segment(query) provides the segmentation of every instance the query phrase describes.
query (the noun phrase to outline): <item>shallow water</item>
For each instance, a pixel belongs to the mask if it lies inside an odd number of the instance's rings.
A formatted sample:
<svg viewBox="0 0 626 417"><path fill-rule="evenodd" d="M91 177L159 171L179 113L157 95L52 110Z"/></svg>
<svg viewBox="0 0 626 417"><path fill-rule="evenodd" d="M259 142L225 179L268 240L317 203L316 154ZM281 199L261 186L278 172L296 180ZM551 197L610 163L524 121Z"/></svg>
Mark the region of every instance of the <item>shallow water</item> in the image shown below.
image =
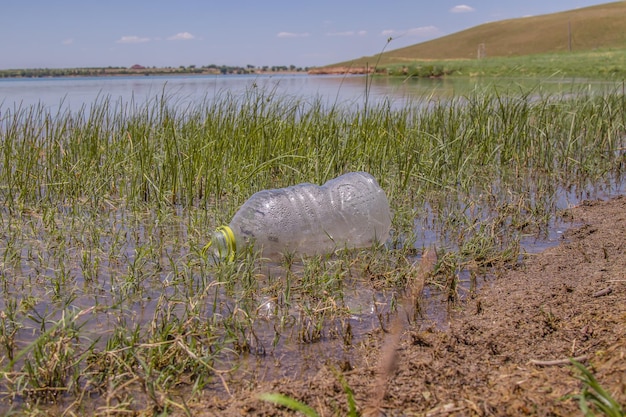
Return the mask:
<svg viewBox="0 0 626 417"><path fill-rule="evenodd" d="M237 315L253 317L243 331L233 336L238 344L247 344L240 354L222 353L219 367L226 369L235 364L240 368L235 378L243 376L249 380L283 376L296 377L315 372L324 361L351 362L355 345L367 340L368 333L379 332L396 312L394 303L400 295L393 289L377 289L352 277L343 277L337 308L345 309L349 314L324 321L325 304L314 305L316 295L307 300L307 306L283 300L267 289L286 285L288 275L277 265L266 265L252 272L251 296L242 302L247 284L213 280L200 265L197 254L190 245L193 221L188 213L129 213L111 208L95 216L87 212L84 216L43 211L17 214L18 220L2 206L1 274L4 286L0 295L0 310L8 311L10 306L27 317L18 331L19 347L24 347L38 335L43 323L58 321L69 305L80 312L95 308L80 321L82 339L103 349L116 328L139 332L186 313L187 301L206 290L212 303L197 308L200 320L217 321ZM74 110L105 96L115 99L143 101L162 94L177 96L181 105L192 105L224 91L239 93L258 86L278 92L309 97L320 95L329 102L363 106L367 100L422 100L426 97L451 97L474 88L484 88L486 81L372 79L370 85L365 77L307 77L302 75L269 77L118 77L111 79L0 80L0 99L5 107L39 103L51 109L66 106ZM579 190L572 188L558 191L554 202L555 212L573 206L586 199L608 198L625 192L621 178ZM528 234L521 239L523 252L536 253L561 242L564 231L575 225L557 216L539 233ZM451 304L434 288L426 288L421 314L417 318L417 326L445 326ZM433 246L454 248L454 243L447 241L432 213L420 208L427 215L415 221L416 251ZM471 293L474 284L467 271L458 271L461 299ZM563 84L534 80L536 89L553 88L562 92ZM295 266L290 285L301 285L298 279L302 271ZM521 88L517 81L501 79L504 88ZM323 321L323 331L314 335L316 320ZM564 81L566 88L577 89L583 84ZM98 239L97 245L84 240L91 238ZM603 83L592 87L607 88Z"/></svg>

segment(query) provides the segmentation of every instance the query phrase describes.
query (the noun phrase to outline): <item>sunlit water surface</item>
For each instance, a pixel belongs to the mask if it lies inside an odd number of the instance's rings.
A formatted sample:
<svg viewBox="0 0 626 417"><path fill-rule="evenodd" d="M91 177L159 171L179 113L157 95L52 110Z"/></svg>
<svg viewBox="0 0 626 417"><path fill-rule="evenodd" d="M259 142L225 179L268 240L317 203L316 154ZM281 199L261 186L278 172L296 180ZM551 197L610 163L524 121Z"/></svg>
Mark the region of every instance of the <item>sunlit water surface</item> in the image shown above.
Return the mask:
<svg viewBox="0 0 626 417"><path fill-rule="evenodd" d="M61 109L79 110L105 98L115 101L142 103L163 96L172 98L183 107L219 98L228 93L236 97L256 88L272 94L313 100L319 98L326 104L361 106L387 101L397 106L431 97L437 99L456 96L495 87L501 90L539 93L564 92L599 91L615 87L615 83L585 80L541 79L410 79L378 77L323 75L311 76L303 74L282 74L278 75L237 75L137 76L51 78L0 79L0 108L41 104L53 113Z"/></svg>

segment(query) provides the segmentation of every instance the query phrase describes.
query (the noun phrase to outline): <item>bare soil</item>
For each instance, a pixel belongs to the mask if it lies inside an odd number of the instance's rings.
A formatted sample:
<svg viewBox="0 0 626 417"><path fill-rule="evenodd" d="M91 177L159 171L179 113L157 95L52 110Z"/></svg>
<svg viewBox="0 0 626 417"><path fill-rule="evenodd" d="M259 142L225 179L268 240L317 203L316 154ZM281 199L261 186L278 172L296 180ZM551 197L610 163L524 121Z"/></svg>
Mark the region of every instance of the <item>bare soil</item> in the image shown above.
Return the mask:
<svg viewBox="0 0 626 417"><path fill-rule="evenodd" d="M608 201L585 202L567 213L578 226L566 232L560 244L539 254L529 256L519 268L508 270L484 283L478 293L463 302L445 327L405 326L398 334L372 335L359 348L363 355L346 366L331 364L322 368L314 377L303 380L282 379L255 384L253 388L241 389L227 398L214 396L211 391L188 406L192 414L200 416L272 416L295 415L294 411L257 399L259 393L280 392L309 405L321 416L346 416L349 411L348 398L337 372L337 368L352 391L359 414L375 416L499 416L512 415L563 416L582 415L577 401L567 396L580 393L583 386L568 358L575 357L589 368L603 387L622 404L626 404L626 198L619 197ZM386 360L390 343L395 354L395 362Z"/></svg>

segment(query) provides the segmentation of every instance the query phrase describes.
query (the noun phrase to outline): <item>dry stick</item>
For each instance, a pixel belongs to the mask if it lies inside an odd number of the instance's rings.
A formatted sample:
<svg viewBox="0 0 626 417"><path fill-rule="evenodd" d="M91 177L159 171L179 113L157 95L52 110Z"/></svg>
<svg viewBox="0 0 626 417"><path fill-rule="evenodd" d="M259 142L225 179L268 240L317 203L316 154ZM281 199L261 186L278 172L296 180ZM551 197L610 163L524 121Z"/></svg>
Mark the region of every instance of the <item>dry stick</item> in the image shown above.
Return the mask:
<svg viewBox="0 0 626 417"><path fill-rule="evenodd" d="M582 355L577 357L571 358L552 360L538 360L532 359L528 362L537 366L557 366L570 364L572 359L573 361L581 362L587 359L587 355Z"/></svg>
<svg viewBox="0 0 626 417"><path fill-rule="evenodd" d="M612 290L611 286L606 288L598 291L592 294L593 297L599 297L611 294Z"/></svg>
<svg viewBox="0 0 626 417"><path fill-rule="evenodd" d="M384 415L381 411L384 398L387 391L389 377L393 376L396 366L396 352L405 326L400 314L396 314L383 347L379 364L378 374L372 389L369 404L365 407L364 416L377 416ZM419 264L416 268L415 279L408 284L407 295L402 298L401 305L408 310L421 295L427 278L433 271L438 258L435 249L430 249L425 251Z"/></svg>

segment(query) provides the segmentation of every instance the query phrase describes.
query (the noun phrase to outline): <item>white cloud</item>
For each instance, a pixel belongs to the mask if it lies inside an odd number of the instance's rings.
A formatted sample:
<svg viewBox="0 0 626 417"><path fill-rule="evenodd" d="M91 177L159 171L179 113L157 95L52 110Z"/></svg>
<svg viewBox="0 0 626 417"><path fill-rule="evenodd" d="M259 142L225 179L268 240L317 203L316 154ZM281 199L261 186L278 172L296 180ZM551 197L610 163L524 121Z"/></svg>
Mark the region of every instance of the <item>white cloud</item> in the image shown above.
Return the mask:
<svg viewBox="0 0 626 417"><path fill-rule="evenodd" d="M450 12L453 13L466 13L475 11L475 9L469 5L461 4L462 5L457 5L450 9Z"/></svg>
<svg viewBox="0 0 626 417"><path fill-rule="evenodd" d="M364 36L368 33L364 30L359 30L361 31L354 31L334 32L330 32L325 35L329 36L338 36L343 37L360 36Z"/></svg>
<svg viewBox="0 0 626 417"><path fill-rule="evenodd" d="M392 37L392 38L408 36L415 37L427 37L437 35L441 32L439 30L436 26L427 26L412 28L405 30L401 30L389 29L381 31L381 35L385 37Z"/></svg>
<svg viewBox="0 0 626 417"><path fill-rule="evenodd" d="M410 36L427 36L434 35L439 33L439 29L437 27L430 25L432 26L426 26L422 27L412 28L406 31L406 34Z"/></svg>
<svg viewBox="0 0 626 417"><path fill-rule="evenodd" d="M118 40L117 39L116 43L140 43L149 42L150 38L134 36L123 36Z"/></svg>
<svg viewBox="0 0 626 417"><path fill-rule="evenodd" d="M63 46L64 45L70 45L74 43L74 39L73 38L69 38L62 41Z"/></svg>
<svg viewBox="0 0 626 417"><path fill-rule="evenodd" d="M305 32L305 33L282 32L281 33L280 31L277 35L277 37L282 38L291 38L302 37L306 37L310 36L310 34Z"/></svg>
<svg viewBox="0 0 626 417"><path fill-rule="evenodd" d="M167 38L169 40L192 40L196 38L194 35L188 32L181 32Z"/></svg>

